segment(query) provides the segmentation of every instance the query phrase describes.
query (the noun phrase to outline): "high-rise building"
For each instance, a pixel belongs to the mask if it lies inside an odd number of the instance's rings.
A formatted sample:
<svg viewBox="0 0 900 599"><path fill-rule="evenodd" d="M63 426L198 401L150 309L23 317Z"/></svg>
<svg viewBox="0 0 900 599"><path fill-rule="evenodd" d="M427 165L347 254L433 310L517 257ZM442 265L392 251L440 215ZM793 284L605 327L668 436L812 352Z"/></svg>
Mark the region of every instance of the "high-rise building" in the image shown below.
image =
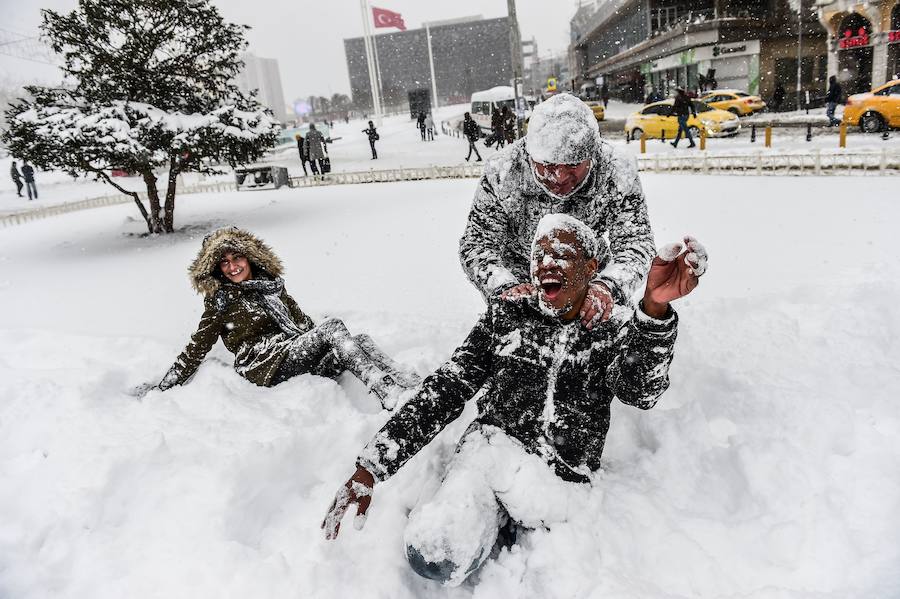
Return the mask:
<svg viewBox="0 0 900 599"><path fill-rule="evenodd" d="M243 92L248 93L252 90L258 90L257 99L263 105L271 109L276 119L282 122L287 121L286 103L283 91L278 63L277 59L258 57L248 52L243 57L245 65L243 70L238 76L236 80L237 85Z"/></svg>
<svg viewBox="0 0 900 599"><path fill-rule="evenodd" d="M455 20L429 23L437 96L441 104L467 102L472 92L510 84L512 77L509 22L507 17L487 19L478 16ZM382 83L382 104L389 109L401 109L407 106L409 92L416 89L432 89L426 30L421 28L372 36L376 43ZM372 101L363 37L344 39L346 57L353 103L359 110L371 109Z"/></svg>

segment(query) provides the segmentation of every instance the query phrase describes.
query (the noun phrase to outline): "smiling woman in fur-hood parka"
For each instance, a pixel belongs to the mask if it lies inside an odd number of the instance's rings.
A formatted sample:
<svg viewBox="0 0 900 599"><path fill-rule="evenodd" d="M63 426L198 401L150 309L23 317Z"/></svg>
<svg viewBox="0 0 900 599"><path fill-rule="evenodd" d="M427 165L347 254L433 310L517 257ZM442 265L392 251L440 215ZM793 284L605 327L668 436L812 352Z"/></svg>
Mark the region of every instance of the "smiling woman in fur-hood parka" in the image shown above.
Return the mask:
<svg viewBox="0 0 900 599"><path fill-rule="evenodd" d="M236 227L225 227L207 235L197 256L188 269L192 286L204 296L204 310L198 328L187 345L158 386L161 391L188 382L220 336L227 350L235 355L234 367L239 374L257 385L272 386L299 374L310 373L333 377L345 370L352 372L388 407L401 388L418 385L418 377L395 363L378 349L367 335L351 336L341 320L330 318L317 325L300 308L284 287L282 262L269 246L252 234Z"/></svg>

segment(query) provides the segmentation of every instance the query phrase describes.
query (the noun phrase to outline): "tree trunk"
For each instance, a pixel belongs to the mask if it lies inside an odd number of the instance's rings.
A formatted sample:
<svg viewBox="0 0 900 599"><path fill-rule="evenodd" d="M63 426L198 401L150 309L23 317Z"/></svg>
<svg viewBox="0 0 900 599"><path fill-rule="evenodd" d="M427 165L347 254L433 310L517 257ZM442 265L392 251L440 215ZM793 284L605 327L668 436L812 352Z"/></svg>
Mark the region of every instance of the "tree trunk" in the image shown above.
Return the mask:
<svg viewBox="0 0 900 599"><path fill-rule="evenodd" d="M175 156L170 156L170 165L167 188L166 192L164 210L164 225L166 232L170 233L174 231L174 221L175 199L176 194L177 178L180 172L178 168L178 163Z"/></svg>
<svg viewBox="0 0 900 599"><path fill-rule="evenodd" d="M151 170L141 171L141 173L147 189L148 199L150 207L149 214L150 212L149 231L152 234L157 234L169 232L163 229L163 224L160 219L160 201L156 185L157 179Z"/></svg>
<svg viewBox="0 0 900 599"><path fill-rule="evenodd" d="M82 165L87 172L92 172L97 176L98 180L103 180L125 195L130 196L133 198L138 208L148 227L148 232L153 233L153 229L150 216L139 196L137 192L130 191L117 184L107 173L102 170L92 168L85 163Z"/></svg>

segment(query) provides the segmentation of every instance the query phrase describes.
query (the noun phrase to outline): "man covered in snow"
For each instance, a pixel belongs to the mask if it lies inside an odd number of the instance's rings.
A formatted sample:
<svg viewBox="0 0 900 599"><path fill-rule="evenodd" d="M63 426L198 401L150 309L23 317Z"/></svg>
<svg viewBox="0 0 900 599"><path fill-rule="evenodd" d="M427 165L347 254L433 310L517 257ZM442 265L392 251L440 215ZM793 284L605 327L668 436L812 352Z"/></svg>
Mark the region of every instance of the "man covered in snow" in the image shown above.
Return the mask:
<svg viewBox="0 0 900 599"><path fill-rule="evenodd" d="M627 322L616 317L589 330L578 323L579 311L596 273L608 260L607 244L585 224L568 215L554 214L540 220L531 249L531 280L536 292L515 302L491 300L487 310L451 359L425 380L419 391L383 426L357 458L357 471L339 491L323 524L328 538L336 538L342 517L352 502L358 504L357 528L363 524L376 481L386 481L462 412L468 400L478 394L478 415L463 436L438 492L412 512L404 535L409 563L419 575L457 586L488 558L503 524L510 521L533 527L552 525L555 503L540 496L548 488L582 489L599 465L609 423L612 398L642 409L650 409L667 387L678 319L669 303L693 291L706 267L706 252L696 240L664 247L652 263L642 302Z"/></svg>
<svg viewBox="0 0 900 599"><path fill-rule="evenodd" d="M476 192L466 228L460 243L460 259L467 276L487 300L497 295L511 300L533 292L529 279L529 248L536 225L542 216L552 213L567 213L584 222L600 237L608 237L613 259L595 275L581 310L582 323L590 327L609 317L613 304L626 304L646 271L654 250L654 243L635 162L600 139L596 119L587 104L569 94L558 94L535 107L529 122L527 135L488 160Z"/></svg>

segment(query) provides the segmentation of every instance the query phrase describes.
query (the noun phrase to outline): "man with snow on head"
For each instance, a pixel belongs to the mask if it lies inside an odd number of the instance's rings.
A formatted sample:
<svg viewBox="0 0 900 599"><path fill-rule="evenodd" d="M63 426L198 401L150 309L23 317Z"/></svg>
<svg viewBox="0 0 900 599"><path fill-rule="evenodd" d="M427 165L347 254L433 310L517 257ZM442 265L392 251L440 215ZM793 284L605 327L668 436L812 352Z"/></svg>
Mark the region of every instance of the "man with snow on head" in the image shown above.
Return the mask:
<svg viewBox="0 0 900 599"><path fill-rule="evenodd" d="M322 525L329 539L337 538L341 520L351 503L358 504L356 527L361 528L377 481L386 481L463 411L467 401L478 394L478 414L463 436L438 491L411 512L404 536L409 564L420 576L457 586L489 557L501 528L513 523L530 529L565 521L584 493L600 460L610 422L610 405L613 398L642 409L650 409L668 385L668 369L672 359L678 318L668 303L693 291L706 268L706 251L694 238L662 248L652 263L642 301L634 313L620 309L614 318L588 330L579 323L579 312L594 276L608 262L608 246L587 225L568 215L556 214L541 218L531 247L530 278L538 293L517 302L490 299L488 309L450 360L424 381L417 394L389 419L357 458L357 471L339 491Z"/></svg>
<svg viewBox="0 0 900 599"><path fill-rule="evenodd" d="M646 271L655 248L635 161L615 150L600 138L596 119L587 104L569 94L558 94L535 107L529 122L527 135L488 160L474 198L466 229L460 242L460 259L467 276L487 300L496 296L511 300L534 294L534 288L528 281L529 247L537 222L548 213L567 213L586 223L598 237L607 237L612 254L610 262L594 276L580 311L581 322L589 328L609 317L613 304L626 305Z"/></svg>

